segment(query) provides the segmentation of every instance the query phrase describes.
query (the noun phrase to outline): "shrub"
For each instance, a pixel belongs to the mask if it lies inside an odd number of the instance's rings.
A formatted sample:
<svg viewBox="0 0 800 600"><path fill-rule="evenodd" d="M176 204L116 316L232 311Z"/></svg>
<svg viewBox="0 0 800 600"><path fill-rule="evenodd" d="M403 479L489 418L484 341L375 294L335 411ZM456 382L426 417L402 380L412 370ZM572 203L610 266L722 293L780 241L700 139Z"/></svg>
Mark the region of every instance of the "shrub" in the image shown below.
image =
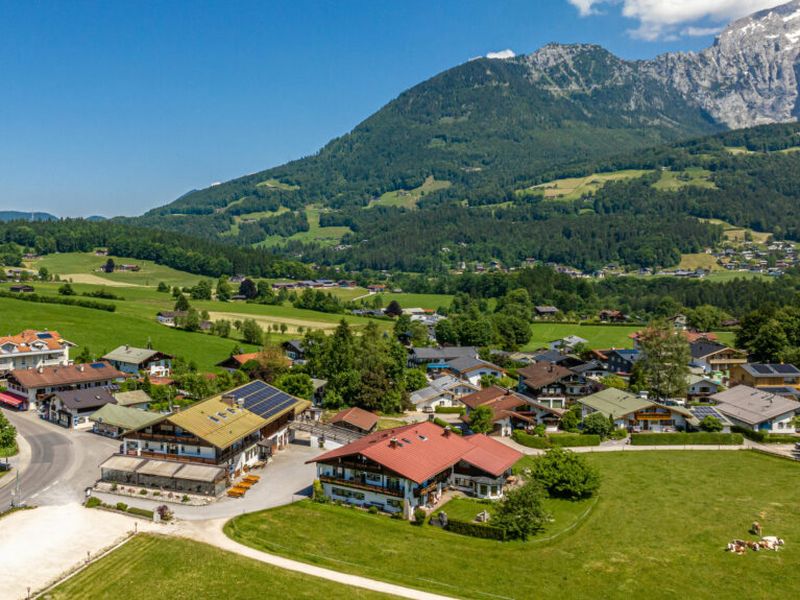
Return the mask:
<svg viewBox="0 0 800 600"><path fill-rule="evenodd" d="M182 504L183 503L185 503L189 502L190 499L188 495L183 495L181 499Z"/></svg>
<svg viewBox="0 0 800 600"><path fill-rule="evenodd" d="M582 434L577 434L565 433L548 436L548 439L552 446L566 447L589 446L596 446L600 444L601 440L600 435Z"/></svg>
<svg viewBox="0 0 800 600"><path fill-rule="evenodd" d="M147 518L152 520L153 516L153 511L148 510L135 507L129 507L126 512L135 515Z"/></svg>
<svg viewBox="0 0 800 600"><path fill-rule="evenodd" d="M722 422L717 418L711 415L706 415L701 421L699 425L701 430L708 432L721 432L723 428Z"/></svg>
<svg viewBox="0 0 800 600"><path fill-rule="evenodd" d="M423 525L427 517L427 514L425 510L419 507L416 507L413 513L414 519L414 525Z"/></svg>
<svg viewBox="0 0 800 600"><path fill-rule="evenodd" d="M92 496L86 500L85 505L86 508L96 508L101 506L102 502L99 498Z"/></svg>
<svg viewBox="0 0 800 600"><path fill-rule="evenodd" d="M606 416L599 412L594 412L585 417L582 422L582 429L584 433L597 435L603 438L607 437L611 433L613 426L609 419Z"/></svg>
<svg viewBox="0 0 800 600"><path fill-rule="evenodd" d="M548 516L543 507L544 490L540 482L531 479L521 487L510 490L500 502L492 521L492 526L503 530L507 538L525 540L543 528Z"/></svg>
<svg viewBox="0 0 800 600"><path fill-rule="evenodd" d="M139 492L140 495L147 495L147 493L148 493L146 489L140 489Z"/></svg>
<svg viewBox="0 0 800 600"><path fill-rule="evenodd" d="M117 483L112 483L110 489L112 492L117 491L118 487Z"/></svg>
<svg viewBox="0 0 800 600"><path fill-rule="evenodd" d="M552 446L546 437L539 437L531 435L521 430L514 430L512 433L512 439L523 446L540 449L546 449Z"/></svg>
<svg viewBox="0 0 800 600"><path fill-rule="evenodd" d="M615 430L611 432L610 437L617 440L626 438L628 434L627 430L624 428L618 428L616 429Z"/></svg>
<svg viewBox="0 0 800 600"><path fill-rule="evenodd" d="M774 434L762 431L756 431L739 426L731 426L731 431L738 433L751 440L761 443L792 443L800 441L800 438L789 434Z"/></svg>
<svg viewBox="0 0 800 600"><path fill-rule="evenodd" d="M454 427L449 423L435 416L433 422L441 427L445 428L449 427L452 432L458 435L462 435L462 431L458 427Z"/></svg>
<svg viewBox="0 0 800 600"><path fill-rule="evenodd" d="M535 436L543 437L545 435L546 431L546 427L545 425L540 423L535 426L533 432Z"/></svg>
<svg viewBox="0 0 800 600"><path fill-rule="evenodd" d="M312 499L316 502L321 503L325 503L329 502L329 498L325 495L323 486L319 479L315 479L313 483L312 494Z"/></svg>
<svg viewBox="0 0 800 600"><path fill-rule="evenodd" d="M162 505L157 507L156 511L159 515L160 519L165 522L171 521L174 517L174 513L167 505Z"/></svg>
<svg viewBox="0 0 800 600"><path fill-rule="evenodd" d="M599 472L586 461L584 457L562 448L553 448L534 460L532 466L532 477L543 485L550 496L572 499L577 499L589 497L598 489L600 482Z"/></svg>
<svg viewBox="0 0 800 600"><path fill-rule="evenodd" d="M475 523L452 519L448 518L448 522L445 529L454 533L485 539L492 539L502 541L507 540L506 532L504 529L492 525Z"/></svg>
<svg viewBox="0 0 800 600"><path fill-rule="evenodd" d="M378 514L379 511L377 507L373 505L368 507L368 512L371 514Z"/></svg>
<svg viewBox="0 0 800 600"><path fill-rule="evenodd" d="M436 406L435 409L435 413L442 414L457 414L461 415L465 413L465 407L461 406L453 406L449 407L443 406Z"/></svg>
<svg viewBox="0 0 800 600"><path fill-rule="evenodd" d="M159 491L154 491L153 494L154 497L158 497L161 496L161 492Z"/></svg>
<svg viewBox="0 0 800 600"><path fill-rule="evenodd" d="M128 509L128 505L126 503L122 502L118 502L116 505L116 509L124 512Z"/></svg>
<svg viewBox="0 0 800 600"><path fill-rule="evenodd" d="M631 435L631 445L637 445L641 446L651 445L655 446L672 445L738 445L744 442L741 434L737 433L698 432L694 433L677 432L675 433L640 433Z"/></svg>

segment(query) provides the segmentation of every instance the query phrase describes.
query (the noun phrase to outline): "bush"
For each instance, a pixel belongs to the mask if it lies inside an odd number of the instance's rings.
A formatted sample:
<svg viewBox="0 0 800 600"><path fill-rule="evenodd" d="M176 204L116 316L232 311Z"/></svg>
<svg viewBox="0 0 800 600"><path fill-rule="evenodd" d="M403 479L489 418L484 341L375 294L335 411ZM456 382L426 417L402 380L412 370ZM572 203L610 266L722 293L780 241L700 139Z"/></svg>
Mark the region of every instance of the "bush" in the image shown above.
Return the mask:
<svg viewBox="0 0 800 600"><path fill-rule="evenodd" d="M533 432L535 436L542 437L544 437L546 432L546 426L543 424L537 424L535 427Z"/></svg>
<svg viewBox="0 0 800 600"><path fill-rule="evenodd" d="M122 502L118 502L116 505L116 509L123 512L127 511L128 507L127 503Z"/></svg>
<svg viewBox="0 0 800 600"><path fill-rule="evenodd" d="M313 501L320 503L328 503L330 499L325 495L323 485L319 479L315 479L313 483L312 492L312 497Z"/></svg>
<svg viewBox="0 0 800 600"><path fill-rule="evenodd" d="M596 446L601 443L601 439L599 435L583 434L577 434L565 433L548 436L548 439L552 446L566 447L589 446Z"/></svg>
<svg viewBox="0 0 800 600"><path fill-rule="evenodd" d="M147 495L147 493L148 493L146 489L140 489L138 493L141 495Z"/></svg>
<svg viewBox="0 0 800 600"><path fill-rule="evenodd" d="M611 432L610 437L617 440L624 439L627 437L628 433L625 428L618 428Z"/></svg>
<svg viewBox="0 0 800 600"><path fill-rule="evenodd" d="M539 481L530 480L521 487L510 490L500 502L492 519L492 526L504 531L506 538L526 540L530 536L543 529L548 517L543 507L544 489Z"/></svg>
<svg viewBox="0 0 800 600"><path fill-rule="evenodd" d="M166 505L158 506L156 510L159 515L160 519L165 522L169 522L174 518L174 514L172 510Z"/></svg>
<svg viewBox="0 0 800 600"><path fill-rule="evenodd" d="M420 526L418 525L423 525L427 517L427 514L425 510L417 506L413 512L414 520L414 524Z"/></svg>
<svg viewBox="0 0 800 600"><path fill-rule="evenodd" d="M126 512L135 515L147 518L152 520L153 516L153 511L148 510L135 507L129 507Z"/></svg>
<svg viewBox="0 0 800 600"><path fill-rule="evenodd" d="M435 409L435 413L442 414L456 414L463 415L465 412L465 407L461 406L445 407L447 406L436 406Z"/></svg>
<svg viewBox="0 0 800 600"><path fill-rule="evenodd" d="M181 499L182 504L183 503L185 503L189 502L190 499L188 495L183 495Z"/></svg>
<svg viewBox="0 0 800 600"><path fill-rule="evenodd" d="M450 428L451 432L452 432L458 435L462 435L462 431L458 427L454 427L449 423L435 416L433 422L443 428Z"/></svg>
<svg viewBox="0 0 800 600"><path fill-rule="evenodd" d="M378 514L379 511L377 507L373 505L371 505L370 507L369 505L368 512L371 514Z"/></svg>
<svg viewBox="0 0 800 600"><path fill-rule="evenodd" d="M599 488L600 480L599 472L595 468L588 464L584 457L562 448L553 448L534 460L531 468L533 478L542 484L550 496L572 499L577 499L589 497Z"/></svg>
<svg viewBox="0 0 800 600"><path fill-rule="evenodd" d="M492 539L504 542L507 538L505 529L499 528L492 525L469 522L448 518L448 522L445 529L454 533L485 539Z"/></svg>
<svg viewBox="0 0 800 600"><path fill-rule="evenodd" d="M645 446L650 445L656 446L671 445L738 445L743 443L743 436L737 433L698 432L693 433L678 432L674 433L640 433L631 435L631 445Z"/></svg>
<svg viewBox="0 0 800 600"><path fill-rule="evenodd" d="M86 500L85 505L86 508L96 508L101 506L102 502L99 498L92 496Z"/></svg>
<svg viewBox="0 0 800 600"><path fill-rule="evenodd" d="M543 449L550 448L551 445L547 437L539 437L531 435L522 430L519 429L512 432L512 439L521 445L532 448Z"/></svg>
<svg viewBox="0 0 800 600"><path fill-rule="evenodd" d="M742 435L748 439L761 443L792 443L800 441L800 438L789 434L774 434L762 431L756 431L739 426L733 426L730 430Z"/></svg>
<svg viewBox="0 0 800 600"><path fill-rule="evenodd" d="M699 425L701 430L707 432L721 432L723 428L722 422L717 418L711 415L706 415L701 421Z"/></svg>
<svg viewBox="0 0 800 600"><path fill-rule="evenodd" d="M595 434L603 438L607 437L611 433L613 426L612 422L603 414L599 412L594 412L585 417L582 422L582 430L588 434Z"/></svg>

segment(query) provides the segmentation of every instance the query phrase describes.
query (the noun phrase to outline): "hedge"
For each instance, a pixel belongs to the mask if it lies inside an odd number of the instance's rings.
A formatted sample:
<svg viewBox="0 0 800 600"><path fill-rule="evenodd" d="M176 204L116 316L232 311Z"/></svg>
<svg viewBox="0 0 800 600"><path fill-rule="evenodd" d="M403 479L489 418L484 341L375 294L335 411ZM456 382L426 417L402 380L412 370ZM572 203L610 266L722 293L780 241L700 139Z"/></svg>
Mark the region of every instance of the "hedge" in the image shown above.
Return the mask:
<svg viewBox="0 0 800 600"><path fill-rule="evenodd" d="M529 434L521 430L514 430L511 437L517 442L527 447L542 449L550 448L554 446L565 447L592 446L596 446L600 444L601 440L600 436L587 434L573 434L567 433L551 435L543 437L535 436Z"/></svg>
<svg viewBox="0 0 800 600"><path fill-rule="evenodd" d="M742 435L750 440L762 443L794 443L800 441L800 437L788 434L777 434L761 431L757 431L738 426L732 426L731 430Z"/></svg>
<svg viewBox="0 0 800 600"><path fill-rule="evenodd" d="M743 443L743 436L738 433L700 432L693 433L679 432L674 433L640 433L631 435L631 445L647 446L678 445L739 445Z"/></svg>
<svg viewBox="0 0 800 600"><path fill-rule="evenodd" d="M0 297L7 298L36 303L55 304L68 305L112 312L116 311L116 305L71 296L67 297L41 296L35 293L28 293L24 294L16 293L0 290Z"/></svg>
<svg viewBox="0 0 800 600"><path fill-rule="evenodd" d="M154 511L139 508L131 506L127 508L126 512L130 514L141 516L147 518L151 520L153 519Z"/></svg>
<svg viewBox="0 0 800 600"><path fill-rule="evenodd" d="M501 541L506 541L506 531L498 527L453 519L449 518L447 523L446 530L463 535L485 539L491 539Z"/></svg>
<svg viewBox="0 0 800 600"><path fill-rule="evenodd" d="M436 425L438 425L443 428L447 428L449 427L452 432L458 435L462 435L462 432L460 428L454 426L447 422L442 419L435 417L433 421Z"/></svg>
<svg viewBox="0 0 800 600"><path fill-rule="evenodd" d="M435 409L435 413L444 414L465 414L465 407L461 407L457 406L454 407L438 406Z"/></svg>

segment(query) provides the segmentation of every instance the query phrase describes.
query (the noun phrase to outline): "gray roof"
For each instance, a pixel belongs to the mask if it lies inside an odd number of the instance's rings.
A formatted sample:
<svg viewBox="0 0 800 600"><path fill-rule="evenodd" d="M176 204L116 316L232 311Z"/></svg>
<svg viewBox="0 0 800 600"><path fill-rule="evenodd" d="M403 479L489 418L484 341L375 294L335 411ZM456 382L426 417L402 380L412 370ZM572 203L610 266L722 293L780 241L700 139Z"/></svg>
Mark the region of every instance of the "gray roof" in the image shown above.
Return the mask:
<svg viewBox="0 0 800 600"><path fill-rule="evenodd" d="M127 407L142 404L147 404L153 401L144 390L131 390L133 391L122 392L118 392L113 395L116 400L118 405Z"/></svg>
<svg viewBox="0 0 800 600"><path fill-rule="evenodd" d="M503 369L494 364L475 357L470 357L467 356L448 361L449 368L460 373L483 367L496 369L502 371Z"/></svg>
<svg viewBox="0 0 800 600"><path fill-rule="evenodd" d="M101 407L107 404L115 404L116 400L107 388L97 387L84 389L57 391L52 394L60 399L65 407L69 409L78 410Z"/></svg>
<svg viewBox="0 0 800 600"><path fill-rule="evenodd" d="M576 366L570 368L573 372L581 374L587 371L597 370L603 368L602 364L597 360L592 359L592 360Z"/></svg>
<svg viewBox="0 0 800 600"><path fill-rule="evenodd" d="M717 410L727 416L752 425L756 425L787 413L800 411L800 403L790 399L758 389L743 385L739 385L710 397L717 402Z"/></svg>
<svg viewBox="0 0 800 600"><path fill-rule="evenodd" d="M800 377L800 369L790 364L773 364L751 363L740 365L744 370L754 378L771 377Z"/></svg>
<svg viewBox="0 0 800 600"><path fill-rule="evenodd" d="M460 386L468 386L472 387L477 391L476 387L451 375L444 375L430 382L428 386L415 391L410 395L410 401L414 404L418 404L446 392L452 388Z"/></svg>
<svg viewBox="0 0 800 600"><path fill-rule="evenodd" d="M138 365L158 354L158 351L151 349L136 348L131 346L123 345L103 356L104 360L134 364Z"/></svg>
<svg viewBox="0 0 800 600"><path fill-rule="evenodd" d="M414 348L412 354L413 358L419 361L448 361L463 357L476 357L479 350L475 347L468 346L466 347L454 347L434 348L424 347Z"/></svg>

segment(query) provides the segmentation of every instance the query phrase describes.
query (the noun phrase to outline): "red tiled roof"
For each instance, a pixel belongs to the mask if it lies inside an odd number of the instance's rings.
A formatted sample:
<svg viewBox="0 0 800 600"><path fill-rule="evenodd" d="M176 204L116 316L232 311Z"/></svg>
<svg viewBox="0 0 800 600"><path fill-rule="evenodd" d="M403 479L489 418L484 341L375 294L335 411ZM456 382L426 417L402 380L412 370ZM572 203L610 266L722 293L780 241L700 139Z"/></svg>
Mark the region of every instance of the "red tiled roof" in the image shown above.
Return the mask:
<svg viewBox="0 0 800 600"><path fill-rule="evenodd" d="M12 371L8 378L15 380L23 387L29 389L34 389L62 385L69 385L112 380L125 377L125 374L112 367L109 363L101 361L97 363L63 366L56 366L42 367L38 369L16 370Z"/></svg>
<svg viewBox="0 0 800 600"><path fill-rule="evenodd" d="M361 455L404 477L417 483L421 483L455 464L470 453L469 462L482 469L492 469L491 474L495 474L499 464L507 462L511 455L500 450L489 451L493 444L503 445L493 440L471 442L472 436L465 438L454 433L448 433L442 428L432 422L426 421L392 429L377 431L345 446L326 453L308 462L327 462L347 456ZM509 448L519 458L523 455ZM391 443L394 438L396 444Z"/></svg>
<svg viewBox="0 0 800 600"><path fill-rule="evenodd" d="M464 439L473 446L461 459L492 475L499 476L514 465L524 454L502 443L492 439L482 434L475 434Z"/></svg>
<svg viewBox="0 0 800 600"><path fill-rule="evenodd" d="M508 390L499 386L494 385L475 392L471 393L460 398L460 401L470 408L474 409L478 406L491 402L507 394Z"/></svg>
<svg viewBox="0 0 800 600"><path fill-rule="evenodd" d="M346 423L356 427L365 431L371 430L378 422L379 417L375 414L357 407L351 407L343 410L332 417L330 421L331 424L342 423Z"/></svg>
<svg viewBox="0 0 800 600"><path fill-rule="evenodd" d="M39 343L43 344L50 350L61 350L65 348L67 344L58 332L54 331L47 331L25 330L16 335L4 336L0 337L0 346L10 343L16 346L15 352L21 353L33 351L32 344Z"/></svg>

